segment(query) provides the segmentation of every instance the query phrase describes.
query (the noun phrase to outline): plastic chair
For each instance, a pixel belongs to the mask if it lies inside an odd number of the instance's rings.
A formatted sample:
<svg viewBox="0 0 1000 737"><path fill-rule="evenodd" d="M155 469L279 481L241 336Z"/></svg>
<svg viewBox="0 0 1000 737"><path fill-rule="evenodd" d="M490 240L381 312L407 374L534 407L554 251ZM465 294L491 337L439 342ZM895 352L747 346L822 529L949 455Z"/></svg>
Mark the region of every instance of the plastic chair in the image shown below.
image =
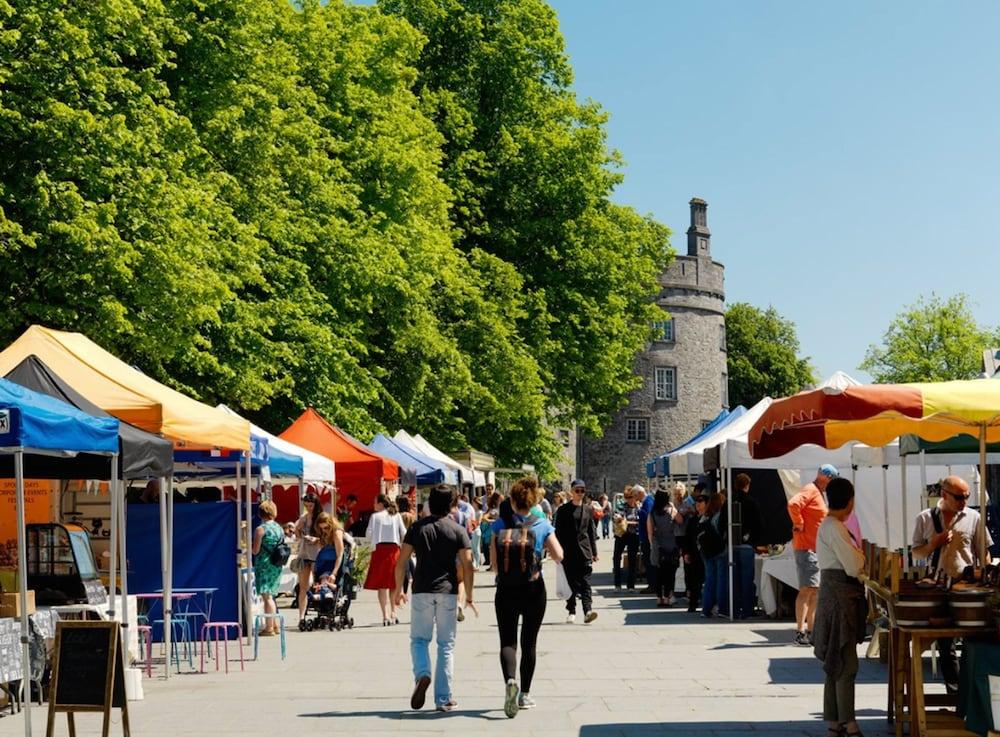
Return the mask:
<svg viewBox="0 0 1000 737"><path fill-rule="evenodd" d="M285 624L283 615L279 613L264 613L256 615L254 623L254 660L257 660L259 649L259 634L263 624L272 619L277 619L279 624L281 658L285 661L286 653L285 630Z"/></svg>
<svg viewBox="0 0 1000 737"><path fill-rule="evenodd" d="M191 637L191 631L190 624L186 618L175 618L171 617L171 624L172 631L171 644L171 652L170 657L171 661L175 663L179 673L181 660L179 644L183 644L189 665L193 670L193 647L194 643ZM159 620L154 620L154 624L158 624L163 627L163 619Z"/></svg>
<svg viewBox="0 0 1000 737"><path fill-rule="evenodd" d="M223 645L225 664L225 671L228 675L228 630L233 627L236 631L240 657L241 671L245 670L242 636L242 626L237 622L207 622L202 626L201 637L201 672L205 673L205 649L207 645L210 649L213 638L215 643L215 655L216 671L219 671L219 642L221 637Z"/></svg>
<svg viewBox="0 0 1000 737"><path fill-rule="evenodd" d="M146 654L144 665L147 673L147 677L152 677L152 627L149 625L137 625L136 628L138 634L140 653L144 643L145 644Z"/></svg>

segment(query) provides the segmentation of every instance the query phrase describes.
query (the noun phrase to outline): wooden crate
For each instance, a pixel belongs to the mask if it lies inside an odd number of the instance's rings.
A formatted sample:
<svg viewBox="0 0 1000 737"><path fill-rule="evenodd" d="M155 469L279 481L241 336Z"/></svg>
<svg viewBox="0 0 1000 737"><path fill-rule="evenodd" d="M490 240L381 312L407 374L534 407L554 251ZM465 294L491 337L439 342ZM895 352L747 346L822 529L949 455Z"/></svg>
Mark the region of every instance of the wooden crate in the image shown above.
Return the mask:
<svg viewBox="0 0 1000 737"><path fill-rule="evenodd" d="M0 597L0 618L21 617L20 593L3 593ZM34 614L36 610L35 605L35 592L31 590L27 591L27 614Z"/></svg>

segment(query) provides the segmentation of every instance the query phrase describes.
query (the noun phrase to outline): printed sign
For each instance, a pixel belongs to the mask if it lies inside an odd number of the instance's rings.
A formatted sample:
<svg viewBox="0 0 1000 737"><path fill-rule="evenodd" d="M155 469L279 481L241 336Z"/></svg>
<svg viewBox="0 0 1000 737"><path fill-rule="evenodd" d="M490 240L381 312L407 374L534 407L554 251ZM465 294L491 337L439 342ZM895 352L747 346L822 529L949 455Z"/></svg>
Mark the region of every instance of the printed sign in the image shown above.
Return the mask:
<svg viewBox="0 0 1000 737"><path fill-rule="evenodd" d="M0 435L9 433L11 430L10 413L10 409L0 410Z"/></svg>

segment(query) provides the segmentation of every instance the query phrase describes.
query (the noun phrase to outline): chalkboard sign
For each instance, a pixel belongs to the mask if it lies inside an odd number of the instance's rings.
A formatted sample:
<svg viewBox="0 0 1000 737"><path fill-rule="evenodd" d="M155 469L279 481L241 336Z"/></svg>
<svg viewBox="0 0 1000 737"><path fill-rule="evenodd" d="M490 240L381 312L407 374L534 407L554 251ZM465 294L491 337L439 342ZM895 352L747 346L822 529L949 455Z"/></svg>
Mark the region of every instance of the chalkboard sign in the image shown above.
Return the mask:
<svg viewBox="0 0 1000 737"><path fill-rule="evenodd" d="M129 734L127 707L124 680L124 662L121 647L120 626L119 622L59 621L56 628L52 682L49 700L49 724L48 735L52 734L55 712L68 712L72 731L72 712L103 712L105 716L103 734L108 735L110 708L121 708L124 733Z"/></svg>

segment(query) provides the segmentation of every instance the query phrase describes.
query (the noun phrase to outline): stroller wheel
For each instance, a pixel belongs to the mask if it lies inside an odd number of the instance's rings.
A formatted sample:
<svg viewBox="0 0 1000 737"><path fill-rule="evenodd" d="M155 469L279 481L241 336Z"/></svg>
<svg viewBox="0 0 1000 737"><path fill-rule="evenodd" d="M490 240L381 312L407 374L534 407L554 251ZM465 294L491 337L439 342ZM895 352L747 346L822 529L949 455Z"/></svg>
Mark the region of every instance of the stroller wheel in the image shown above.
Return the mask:
<svg viewBox="0 0 1000 737"><path fill-rule="evenodd" d="M329 628L328 626L329 631L335 631L337 628L336 623L332 620L329 624Z"/></svg>
<svg viewBox="0 0 1000 737"><path fill-rule="evenodd" d="M351 618L348 621L347 626L349 629L353 629L354 624L354 620L355 619Z"/></svg>

